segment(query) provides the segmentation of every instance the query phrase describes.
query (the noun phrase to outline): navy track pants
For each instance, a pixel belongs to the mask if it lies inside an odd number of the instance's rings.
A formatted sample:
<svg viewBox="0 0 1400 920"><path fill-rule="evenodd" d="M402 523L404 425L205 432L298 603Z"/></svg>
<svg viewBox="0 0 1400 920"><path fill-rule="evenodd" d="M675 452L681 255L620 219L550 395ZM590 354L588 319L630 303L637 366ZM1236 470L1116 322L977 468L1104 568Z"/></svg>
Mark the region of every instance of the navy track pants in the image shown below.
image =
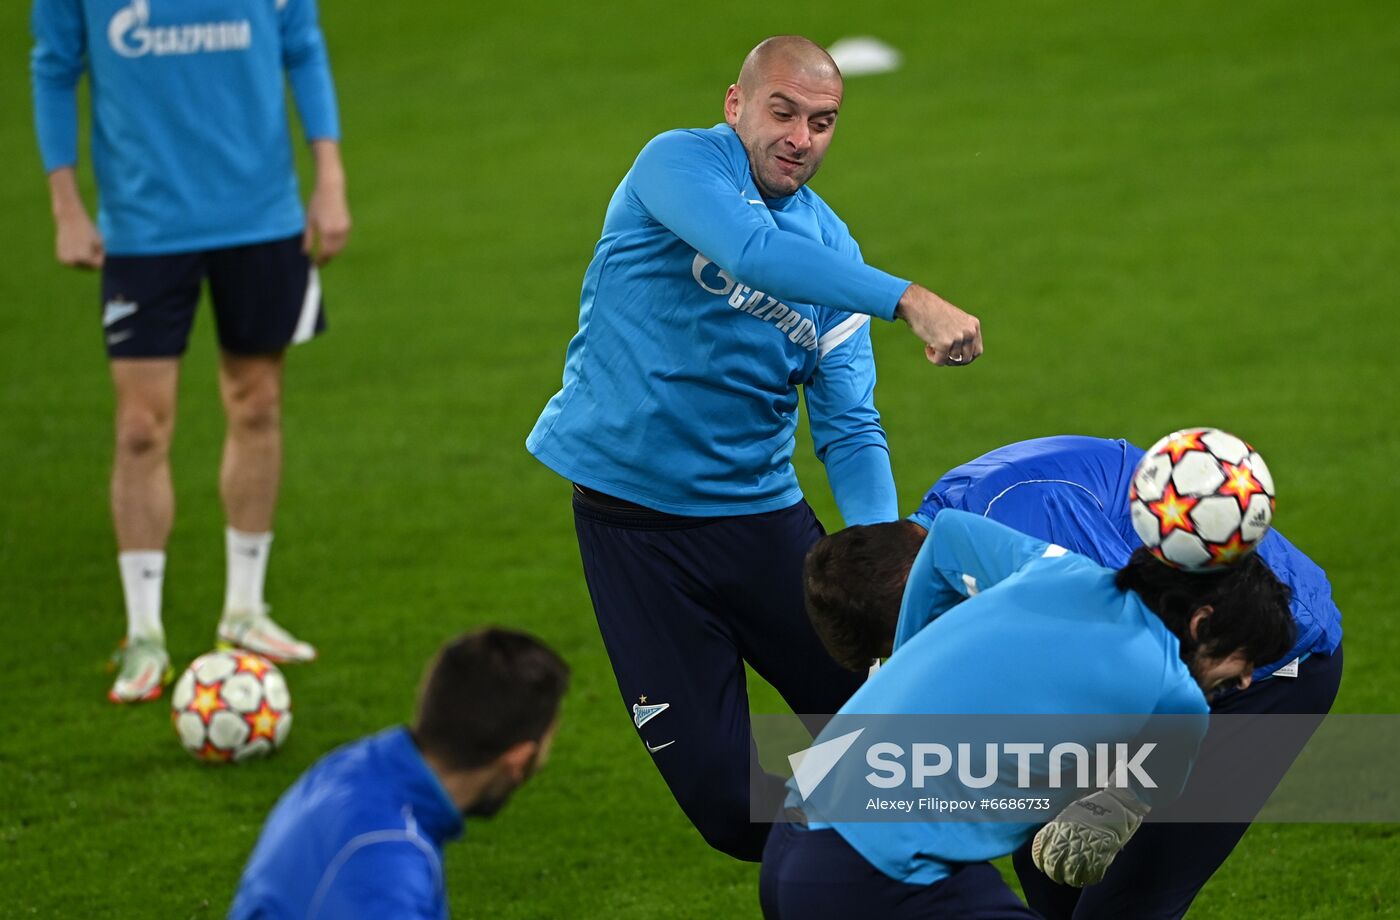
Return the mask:
<svg viewBox="0 0 1400 920"><path fill-rule="evenodd" d="M860 855L833 829L810 830L798 824L775 824L767 846L760 876L760 902L765 920L846 920L850 918L880 918L887 920L1033 920L1037 916L1022 903L989 862L954 865L952 875L932 884L909 884L887 876Z"/></svg>
<svg viewBox="0 0 1400 920"><path fill-rule="evenodd" d="M712 847L742 860L759 861L771 824L751 821L751 814L777 814L785 794L780 778L760 772L751 733L744 661L777 689L791 709L798 714L834 714L865 678L845 670L829 657L806 617L800 576L805 553L825 532L805 500L782 510L734 517L692 518L663 514L574 488L574 514L583 567L601 633L628 716L683 811Z"/></svg>
<svg viewBox="0 0 1400 920"><path fill-rule="evenodd" d="M1109 868L1102 882L1082 889L1058 885L1038 871L1031 860L1029 842L1014 854L1014 864L1029 905L1048 920L1107 920L1129 916L1137 920L1176 920L1183 917L1202 887L1231 853L1250 825L1243 823L1155 823L1150 820L1140 828ZM1341 646L1331 656L1313 655L1301 663L1298 678L1273 677L1221 698L1211 707L1214 714L1327 714L1339 690L1343 659ZM1217 728L1214 724L1205 739L1179 803L1187 803L1195 791L1225 776L1248 775L1262 805L1291 764L1272 757L1264 764L1240 762L1241 738L1231 738L1229 745L1211 737ZM1267 730L1267 724L1258 723L1250 730ZM1236 779L1229 781L1232 788L1243 788ZM1259 747L1272 749L1276 746L1261 743Z"/></svg>

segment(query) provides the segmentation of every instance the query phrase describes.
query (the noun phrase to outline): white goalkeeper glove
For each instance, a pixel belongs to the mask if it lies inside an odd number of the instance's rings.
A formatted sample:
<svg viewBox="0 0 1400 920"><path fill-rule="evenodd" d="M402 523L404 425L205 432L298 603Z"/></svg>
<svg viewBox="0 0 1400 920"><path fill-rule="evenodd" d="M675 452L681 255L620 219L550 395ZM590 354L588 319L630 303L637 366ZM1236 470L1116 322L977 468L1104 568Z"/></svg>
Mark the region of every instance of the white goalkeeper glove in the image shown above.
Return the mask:
<svg viewBox="0 0 1400 920"><path fill-rule="evenodd" d="M1110 787L1091 794L1072 803L1036 834L1032 846L1032 859L1037 868L1053 881L1076 887L1081 887L1099 882L1104 876L1110 864L1138 828L1149 809L1127 790Z"/></svg>

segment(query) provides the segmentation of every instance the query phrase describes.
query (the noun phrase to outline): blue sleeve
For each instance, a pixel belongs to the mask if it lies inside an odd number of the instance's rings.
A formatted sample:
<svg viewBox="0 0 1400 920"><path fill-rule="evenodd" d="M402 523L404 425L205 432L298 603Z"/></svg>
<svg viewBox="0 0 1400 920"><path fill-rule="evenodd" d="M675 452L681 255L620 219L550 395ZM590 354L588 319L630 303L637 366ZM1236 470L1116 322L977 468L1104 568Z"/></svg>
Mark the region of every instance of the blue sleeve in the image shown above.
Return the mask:
<svg viewBox="0 0 1400 920"><path fill-rule="evenodd" d="M825 467L837 505L847 526L891 521L898 519L898 499L891 467L887 439L874 404L875 368L868 317L856 314L838 323L818 341L818 368L804 390L816 455Z"/></svg>
<svg viewBox="0 0 1400 920"><path fill-rule="evenodd" d="M42 161L46 172L76 164L78 136L76 88L86 67L86 36L80 0L35 0L31 16L31 29L35 40L30 59L35 125Z"/></svg>
<svg viewBox="0 0 1400 920"><path fill-rule="evenodd" d="M911 569L901 607L894 642L895 649L956 604L1006 579L1034 560L1063 551L978 515L950 509L937 514Z"/></svg>
<svg viewBox="0 0 1400 920"><path fill-rule="evenodd" d="M908 516L908 520L918 524L927 530L931 528L934 520L941 511L951 506L945 499L940 490L942 480L938 480L924 496L918 508Z"/></svg>
<svg viewBox="0 0 1400 920"><path fill-rule="evenodd" d="M1262 540L1257 551L1260 557L1291 592L1290 604L1296 631L1294 647L1278 662L1271 663L1256 670L1255 679L1261 679L1296 657L1316 652L1332 654L1342 639L1341 614L1333 598L1331 585L1323 569L1277 531L1271 531Z"/></svg>
<svg viewBox="0 0 1400 920"><path fill-rule="evenodd" d="M715 142L695 133L682 130L664 133L651 141L638 156L630 174L631 191L645 212L688 244L751 287L764 290L775 298L819 305L892 319L899 300L910 283L798 234L779 229L766 217L766 210L750 202L725 153Z"/></svg>
<svg viewBox="0 0 1400 920"><path fill-rule="evenodd" d="M357 849L325 883L308 909L311 916L349 920L378 920L383 917L398 920L439 920L447 916L441 881L435 873L441 871L420 848L404 839L367 844Z"/></svg>
<svg viewBox="0 0 1400 920"><path fill-rule="evenodd" d="M316 0L288 0L281 10L282 59L294 97L305 136L308 142L321 139L338 140L340 136L338 110L325 42L319 25Z"/></svg>

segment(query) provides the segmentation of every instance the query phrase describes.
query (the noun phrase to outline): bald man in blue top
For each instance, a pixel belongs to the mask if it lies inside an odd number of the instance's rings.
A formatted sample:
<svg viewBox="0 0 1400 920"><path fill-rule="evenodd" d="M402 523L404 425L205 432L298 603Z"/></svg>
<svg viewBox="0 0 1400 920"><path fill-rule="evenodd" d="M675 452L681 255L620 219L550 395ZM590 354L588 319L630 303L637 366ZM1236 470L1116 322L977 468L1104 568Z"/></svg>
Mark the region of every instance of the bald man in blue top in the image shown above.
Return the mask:
<svg viewBox="0 0 1400 920"><path fill-rule="evenodd" d="M629 717L681 806L712 846L740 858L758 860L768 827L749 822L749 727L744 662L749 662L799 712L833 712L858 684L827 658L801 611L800 568L806 549L824 532L804 500L792 464L800 397L805 399L815 448L847 524L894 520L898 513L888 448L873 397L875 378L868 319L906 320L936 365L967 366L983 351L978 321L926 289L864 263L860 248L832 209L808 186L834 135L845 90L831 57L807 39L782 35L754 48L725 97L723 125L661 133L645 146L613 194L583 285L577 333L567 348L562 387L546 405L526 443L533 456L570 482L583 565L600 628ZM777 807L782 787L775 779L765 793Z"/></svg>

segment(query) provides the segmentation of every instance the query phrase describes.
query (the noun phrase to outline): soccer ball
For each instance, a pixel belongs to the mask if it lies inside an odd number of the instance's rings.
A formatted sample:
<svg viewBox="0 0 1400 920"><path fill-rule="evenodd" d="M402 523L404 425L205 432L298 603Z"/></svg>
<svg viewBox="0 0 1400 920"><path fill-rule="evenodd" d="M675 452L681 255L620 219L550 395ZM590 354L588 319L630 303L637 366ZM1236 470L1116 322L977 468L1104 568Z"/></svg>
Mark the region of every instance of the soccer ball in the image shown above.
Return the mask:
<svg viewBox="0 0 1400 920"><path fill-rule="evenodd" d="M279 670L264 657L242 650L215 650L195 659L176 682L172 695L172 719L181 743L193 756L208 762L237 762L267 756L282 745L291 727L292 719L290 696L285 679Z"/></svg>
<svg viewBox="0 0 1400 920"><path fill-rule="evenodd" d="M1244 440L1216 428L1193 428L1174 432L1150 447L1137 466L1129 489L1133 526L1146 547L1160 560L1176 568L1195 571L1219 569L1232 564L1251 552L1270 529L1275 505L1274 481L1261 456Z"/></svg>

